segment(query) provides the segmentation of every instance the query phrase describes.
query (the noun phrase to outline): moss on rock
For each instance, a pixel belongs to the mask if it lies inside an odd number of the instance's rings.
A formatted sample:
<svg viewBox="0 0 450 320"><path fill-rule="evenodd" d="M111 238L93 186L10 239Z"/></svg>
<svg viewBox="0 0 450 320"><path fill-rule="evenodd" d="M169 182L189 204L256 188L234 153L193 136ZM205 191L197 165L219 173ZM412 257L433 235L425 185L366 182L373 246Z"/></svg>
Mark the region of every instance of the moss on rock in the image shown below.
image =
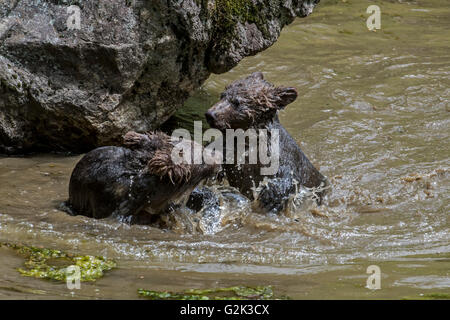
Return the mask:
<svg viewBox="0 0 450 320"><path fill-rule="evenodd" d="M235 37L237 23L254 23L261 32L266 36L268 32L267 27L267 19L263 5L258 8L258 4L251 0L215 0L215 8L213 14L213 18L215 30L214 34L220 35L223 46ZM270 0L268 10L272 9L274 1Z"/></svg>

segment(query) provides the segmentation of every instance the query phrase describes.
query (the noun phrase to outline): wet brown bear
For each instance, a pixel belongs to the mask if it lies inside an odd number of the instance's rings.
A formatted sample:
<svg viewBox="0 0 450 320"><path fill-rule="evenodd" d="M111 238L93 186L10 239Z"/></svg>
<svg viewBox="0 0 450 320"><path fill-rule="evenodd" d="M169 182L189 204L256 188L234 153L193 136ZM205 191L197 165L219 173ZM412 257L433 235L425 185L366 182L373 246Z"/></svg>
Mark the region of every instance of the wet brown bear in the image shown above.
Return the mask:
<svg viewBox="0 0 450 320"><path fill-rule="evenodd" d="M68 205L73 214L78 214L96 218L104 218L110 216L135 216L144 212L151 213L158 213L165 209L170 201L178 198L192 189L202 180L212 175L218 169L218 165L212 164L203 164L195 165L181 162L177 164L172 161L171 153L177 143L170 137L160 132L141 134L134 132L129 132L124 137L124 146L120 147L112 146L100 147L86 154L77 164L72 173L70 181ZM195 142L184 140L178 143L188 143L191 148Z"/></svg>
<svg viewBox="0 0 450 320"><path fill-rule="evenodd" d="M271 130L276 129L279 135L279 166L275 174L267 175L262 175L260 169L265 166L261 164L259 156L257 164L249 164L247 151L245 164L238 165L234 164L223 164L226 176L231 186L238 188L243 194L253 200L254 196L254 187L260 186L260 191L258 196L259 204L267 211L278 212L284 208L290 195L294 194L299 186L314 188L328 185L327 180L310 162L294 140L279 122L278 115L278 110L283 109L297 98L297 92L295 88L289 87L277 87L263 79L262 72L257 72L244 79L236 81L226 87L221 96L221 100L209 109L205 115L208 122L211 126L224 132L228 129L267 129L270 141ZM323 196L323 192L317 192L317 201L320 205ZM271 148L269 143L268 154L277 149ZM236 147L234 147L235 159L237 155ZM265 177L269 179L261 184Z"/></svg>

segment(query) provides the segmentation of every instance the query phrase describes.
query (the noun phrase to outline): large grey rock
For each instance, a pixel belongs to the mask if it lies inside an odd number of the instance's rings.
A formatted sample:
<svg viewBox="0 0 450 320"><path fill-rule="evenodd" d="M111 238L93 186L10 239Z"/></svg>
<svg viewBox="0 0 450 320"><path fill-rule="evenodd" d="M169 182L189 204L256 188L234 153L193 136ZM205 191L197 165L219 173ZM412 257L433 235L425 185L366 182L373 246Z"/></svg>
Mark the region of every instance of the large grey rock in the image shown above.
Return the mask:
<svg viewBox="0 0 450 320"><path fill-rule="evenodd" d="M97 0L0 0L0 152L13 153L41 150L66 150L80 152L105 144L116 144L123 133L130 129L141 131L155 129L162 123L208 78L209 74L226 72L247 56L255 54L274 44L284 26L292 22L296 16L304 17L311 13L317 0ZM71 28L76 12L67 10L71 4L80 8L80 29Z"/></svg>

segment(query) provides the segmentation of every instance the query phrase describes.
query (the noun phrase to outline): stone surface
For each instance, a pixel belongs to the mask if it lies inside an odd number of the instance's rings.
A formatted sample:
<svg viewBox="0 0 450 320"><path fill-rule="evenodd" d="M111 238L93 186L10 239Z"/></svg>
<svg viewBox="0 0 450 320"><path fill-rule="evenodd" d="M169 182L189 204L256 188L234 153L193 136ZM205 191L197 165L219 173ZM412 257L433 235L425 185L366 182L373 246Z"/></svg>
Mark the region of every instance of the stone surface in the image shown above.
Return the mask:
<svg viewBox="0 0 450 320"><path fill-rule="evenodd" d="M283 27L293 21L296 16L303 17L311 13L318 0L107 0L0 0L0 153L23 153L31 151L66 151L83 152L101 145L116 144L127 130L144 131L157 128L208 78L209 74L226 72L246 56L253 55L267 48L276 41ZM76 8L80 11L80 29L70 27L76 25Z"/></svg>

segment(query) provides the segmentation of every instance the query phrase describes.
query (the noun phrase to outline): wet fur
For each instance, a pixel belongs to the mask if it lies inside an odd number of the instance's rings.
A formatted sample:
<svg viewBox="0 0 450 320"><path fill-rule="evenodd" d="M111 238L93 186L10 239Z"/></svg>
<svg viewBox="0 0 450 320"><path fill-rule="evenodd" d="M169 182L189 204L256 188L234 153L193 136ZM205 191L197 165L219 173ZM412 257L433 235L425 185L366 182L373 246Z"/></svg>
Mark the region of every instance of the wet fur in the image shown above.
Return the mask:
<svg viewBox="0 0 450 320"><path fill-rule="evenodd" d="M131 216L141 214L143 209L157 213L165 209L170 202L190 191L203 179L214 174L217 169L217 165L192 165L184 163L174 164L171 159L170 154L175 144L170 137L160 132L141 134L134 132L129 132L124 137L123 146L110 146L98 148L86 154L77 164L72 173L69 186L69 197L68 204L74 214L79 214L96 218L104 218L110 216Z"/></svg>
<svg viewBox="0 0 450 320"><path fill-rule="evenodd" d="M258 202L265 211L279 212L284 209L287 201L291 195L295 193L300 185L311 188L328 185L327 180L311 163L294 140L281 124L278 118L278 110L282 109L297 98L297 91L290 87L276 87L262 78L262 73L257 72L242 80L236 81L229 85L221 95L221 100L208 110L206 117L211 126L223 131L229 128L234 129L267 129L270 135L270 129L279 129L280 146L279 167L277 174L270 176L264 176L259 172L263 164L248 164L248 157L245 164L240 166L229 164L223 165L226 176L231 186L238 188L244 195L254 201L254 195L253 188L260 186L261 189L258 196ZM324 193L319 191L318 196L319 205ZM269 180L261 184L265 178Z"/></svg>

